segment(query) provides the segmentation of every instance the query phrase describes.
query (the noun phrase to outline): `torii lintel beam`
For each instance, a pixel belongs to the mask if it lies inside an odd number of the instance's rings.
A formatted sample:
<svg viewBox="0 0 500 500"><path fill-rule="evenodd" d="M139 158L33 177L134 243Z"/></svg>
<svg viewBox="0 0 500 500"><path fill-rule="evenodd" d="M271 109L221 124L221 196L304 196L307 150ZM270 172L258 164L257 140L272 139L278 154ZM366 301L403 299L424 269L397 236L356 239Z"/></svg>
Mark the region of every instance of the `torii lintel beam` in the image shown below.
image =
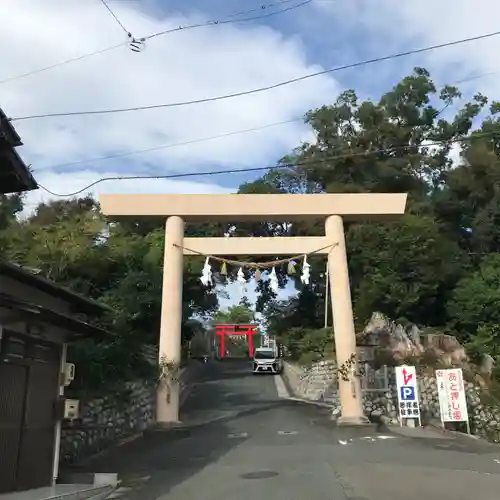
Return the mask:
<svg viewBox="0 0 500 500"><path fill-rule="evenodd" d="M226 238L222 237L194 237L192 238L184 238L183 245L183 251L184 255L209 255L218 256L259 255L290 256L314 253L320 255L328 254L332 247L330 246L331 242L324 237L230 237Z"/></svg>
<svg viewBox="0 0 500 500"><path fill-rule="evenodd" d="M188 221L300 221L308 219L323 219L331 215L338 215L347 220L359 220L374 219L381 220L401 217L405 212L407 193L339 193L337 194L131 194L112 194L100 196L100 203L103 214L111 216L179 216Z"/></svg>

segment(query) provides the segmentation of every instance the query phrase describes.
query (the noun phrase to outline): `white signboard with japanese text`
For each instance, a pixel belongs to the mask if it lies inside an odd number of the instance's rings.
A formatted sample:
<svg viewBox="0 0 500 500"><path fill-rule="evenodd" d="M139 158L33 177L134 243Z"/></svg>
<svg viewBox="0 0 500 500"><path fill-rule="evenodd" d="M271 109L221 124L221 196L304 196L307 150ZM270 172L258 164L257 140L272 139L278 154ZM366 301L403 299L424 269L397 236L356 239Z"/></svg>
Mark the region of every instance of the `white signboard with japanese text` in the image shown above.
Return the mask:
<svg viewBox="0 0 500 500"><path fill-rule="evenodd" d="M436 377L437 383L441 417L442 422L468 422L468 415L463 374L461 368L436 370Z"/></svg>
<svg viewBox="0 0 500 500"><path fill-rule="evenodd" d="M407 366L403 365L395 368L396 381L398 397L398 402L400 421L402 424L403 419L418 419L420 424L420 413L418 389L416 370L415 366Z"/></svg>

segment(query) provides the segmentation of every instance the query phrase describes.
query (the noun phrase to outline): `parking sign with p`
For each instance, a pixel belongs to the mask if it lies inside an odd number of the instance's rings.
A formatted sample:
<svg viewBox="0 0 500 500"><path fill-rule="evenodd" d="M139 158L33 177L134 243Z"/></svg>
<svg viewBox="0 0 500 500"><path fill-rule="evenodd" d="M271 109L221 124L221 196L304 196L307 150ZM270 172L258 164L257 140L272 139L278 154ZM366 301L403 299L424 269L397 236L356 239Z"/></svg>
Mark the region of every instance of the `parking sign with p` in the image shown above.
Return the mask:
<svg viewBox="0 0 500 500"><path fill-rule="evenodd" d="M413 401L416 399L415 396L415 388L411 386L404 386L400 388L400 399L403 401Z"/></svg>
<svg viewBox="0 0 500 500"><path fill-rule="evenodd" d="M420 421L420 414L417 379L416 370L414 366L400 366L395 368L396 380L398 396L398 402L400 421L402 425L403 419L416 419Z"/></svg>

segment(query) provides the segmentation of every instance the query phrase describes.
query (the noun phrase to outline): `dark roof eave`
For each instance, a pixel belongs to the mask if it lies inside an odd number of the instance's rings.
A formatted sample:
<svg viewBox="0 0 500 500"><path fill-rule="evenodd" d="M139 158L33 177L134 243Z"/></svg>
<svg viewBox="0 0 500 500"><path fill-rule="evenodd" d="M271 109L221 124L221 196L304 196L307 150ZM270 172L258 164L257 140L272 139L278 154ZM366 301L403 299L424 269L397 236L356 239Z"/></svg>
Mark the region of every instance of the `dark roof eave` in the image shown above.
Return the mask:
<svg viewBox="0 0 500 500"><path fill-rule="evenodd" d="M59 285L48 279L37 275L20 266L3 262L0 265L0 274L7 276L20 282L56 297L67 301L77 307L82 312L92 314L101 314L112 311L113 309L92 299L87 298L73 291L66 287Z"/></svg>
<svg viewBox="0 0 500 500"><path fill-rule="evenodd" d="M20 136L17 132L12 124L12 122L0 107L0 118L1 128L4 129L6 133L11 140L11 145L14 147L22 146L23 144Z"/></svg>
<svg viewBox="0 0 500 500"><path fill-rule="evenodd" d="M30 171L20 156L14 148L8 148L6 149L2 149L0 157L0 177L5 180L1 183L8 186L8 192L18 192L29 191L37 189L38 185ZM7 163L6 167L2 164Z"/></svg>
<svg viewBox="0 0 500 500"><path fill-rule="evenodd" d="M69 332L69 335L65 336L64 342L81 340L85 338L96 337L102 338L111 336L111 332L72 317L52 310L36 304L20 300L7 294L0 293L0 306L21 312L31 318L39 321L63 328Z"/></svg>

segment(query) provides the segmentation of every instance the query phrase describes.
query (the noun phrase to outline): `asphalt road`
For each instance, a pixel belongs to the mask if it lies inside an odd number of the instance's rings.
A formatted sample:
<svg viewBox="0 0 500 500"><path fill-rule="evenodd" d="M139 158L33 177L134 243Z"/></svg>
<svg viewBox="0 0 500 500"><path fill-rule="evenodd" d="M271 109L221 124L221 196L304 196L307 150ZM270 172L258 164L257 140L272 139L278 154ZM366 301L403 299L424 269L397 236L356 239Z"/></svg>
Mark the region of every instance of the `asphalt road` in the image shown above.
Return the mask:
<svg viewBox="0 0 500 500"><path fill-rule="evenodd" d="M186 401L182 417L189 426L178 430L149 432L143 437L113 450L93 463L94 471L119 472L123 480L122 486L115 495L125 500L244 500L265 498L271 500L390 500L402 497L406 500L436 499L443 500L469 500L476 497L486 500L498 500L500 488L500 453L497 447L468 438L448 435L432 430L357 428L339 428L330 422L328 409L281 398L273 375L251 375L249 363L225 361L207 366L199 383Z"/></svg>

